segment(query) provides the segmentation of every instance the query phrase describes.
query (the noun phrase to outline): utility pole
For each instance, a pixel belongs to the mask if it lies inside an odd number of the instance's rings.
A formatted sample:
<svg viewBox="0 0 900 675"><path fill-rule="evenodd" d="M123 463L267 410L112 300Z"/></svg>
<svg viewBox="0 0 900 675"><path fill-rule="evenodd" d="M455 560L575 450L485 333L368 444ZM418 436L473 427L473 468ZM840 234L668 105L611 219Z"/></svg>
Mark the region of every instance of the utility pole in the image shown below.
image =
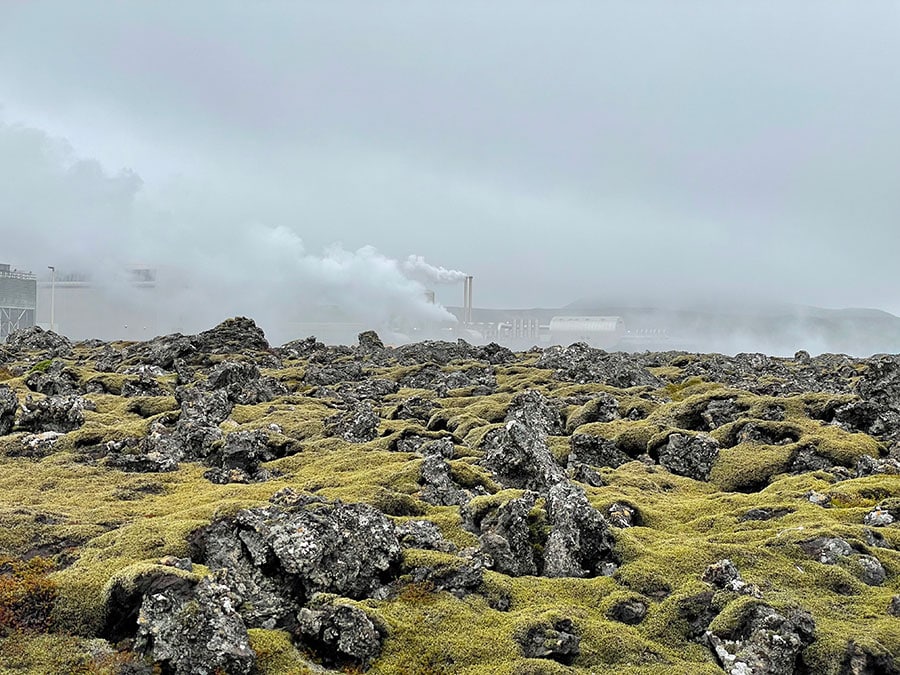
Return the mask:
<svg viewBox="0 0 900 675"><path fill-rule="evenodd" d="M51 272L51 285L50 308L50 330L55 332L55 279L56 273L55 266L48 266L48 268Z"/></svg>

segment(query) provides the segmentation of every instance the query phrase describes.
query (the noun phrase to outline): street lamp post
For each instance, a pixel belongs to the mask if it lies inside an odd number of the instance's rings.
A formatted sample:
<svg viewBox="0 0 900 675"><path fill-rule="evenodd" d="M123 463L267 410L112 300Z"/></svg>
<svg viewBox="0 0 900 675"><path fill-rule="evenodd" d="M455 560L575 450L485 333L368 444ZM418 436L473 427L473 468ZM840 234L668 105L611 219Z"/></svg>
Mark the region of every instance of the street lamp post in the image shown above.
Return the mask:
<svg viewBox="0 0 900 675"><path fill-rule="evenodd" d="M50 308L50 330L55 332L55 266L48 266L48 268L51 272L51 285Z"/></svg>

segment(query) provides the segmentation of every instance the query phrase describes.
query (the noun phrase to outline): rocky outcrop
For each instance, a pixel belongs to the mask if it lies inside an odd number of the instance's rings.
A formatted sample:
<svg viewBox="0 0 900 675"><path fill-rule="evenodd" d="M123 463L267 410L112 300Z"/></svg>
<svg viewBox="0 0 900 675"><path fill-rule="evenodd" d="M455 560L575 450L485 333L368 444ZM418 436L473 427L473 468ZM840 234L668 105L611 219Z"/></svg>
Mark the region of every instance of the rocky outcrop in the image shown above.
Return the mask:
<svg viewBox="0 0 900 675"><path fill-rule="evenodd" d="M481 464L490 470L496 480L505 486L538 491L546 491L553 485L565 479L564 471L552 456L540 428L530 427L517 420L511 420L504 427L488 434L484 440L485 452Z"/></svg>
<svg viewBox="0 0 900 675"><path fill-rule="evenodd" d="M35 399L28 395L22 405L18 424L21 429L36 433L51 432L66 433L77 429L83 425L85 420L84 414L85 410L94 410L95 406L90 400L77 396L51 396L39 399Z"/></svg>
<svg viewBox="0 0 900 675"><path fill-rule="evenodd" d="M546 349L535 363L535 367L551 369L557 379L579 383L599 383L622 388L628 388L638 386L650 386L657 387L661 385L660 380L625 353L608 353L602 350L592 348L584 343L575 343L567 347L552 346Z"/></svg>
<svg viewBox="0 0 900 675"><path fill-rule="evenodd" d="M380 418L367 400L355 405L347 411L330 417L325 420L325 430L329 435L339 437L350 443L366 443L376 438Z"/></svg>
<svg viewBox="0 0 900 675"><path fill-rule="evenodd" d="M0 436L8 434L12 431L14 425L16 413L18 409L18 398L15 392L9 387L4 385L0 385Z"/></svg>
<svg viewBox="0 0 900 675"><path fill-rule="evenodd" d="M539 624L528 628L517 637L523 655L528 658L541 658L550 659L566 665L571 665L580 653L580 640L572 621L568 619L561 619L549 624Z"/></svg>
<svg viewBox="0 0 900 675"><path fill-rule="evenodd" d="M72 348L71 342L65 337L50 331L46 331L38 326L33 326L11 333L7 338L5 344L7 350L21 354L27 352L34 354L41 360L70 355Z"/></svg>
<svg viewBox="0 0 900 675"><path fill-rule="evenodd" d="M301 609L298 614L295 635L302 644L313 651L329 665L349 665L365 667L380 654L383 636L371 618L359 607L344 603L326 595L313 596L310 605Z"/></svg>
<svg viewBox="0 0 900 675"><path fill-rule="evenodd" d="M791 675L801 671L801 652L815 639L815 622L808 613L799 611L787 616L764 604L759 604L750 607L735 629L721 634L706 632L708 642L723 669L729 673L750 673L762 675Z"/></svg>
<svg viewBox="0 0 900 675"><path fill-rule="evenodd" d="M704 434L690 435L678 433L673 433L668 436L667 442L658 449L659 464L675 474L703 481L708 479L714 462L719 452L719 443L712 437Z"/></svg>
<svg viewBox="0 0 900 675"><path fill-rule="evenodd" d="M249 675L252 671L257 657L250 645L246 627L236 609L239 599L222 580L223 575L215 573L203 578L191 592L164 591L145 596L138 619L138 630L135 644L137 650L150 656L155 661L163 664L176 675L215 675L222 672L237 675Z"/></svg>

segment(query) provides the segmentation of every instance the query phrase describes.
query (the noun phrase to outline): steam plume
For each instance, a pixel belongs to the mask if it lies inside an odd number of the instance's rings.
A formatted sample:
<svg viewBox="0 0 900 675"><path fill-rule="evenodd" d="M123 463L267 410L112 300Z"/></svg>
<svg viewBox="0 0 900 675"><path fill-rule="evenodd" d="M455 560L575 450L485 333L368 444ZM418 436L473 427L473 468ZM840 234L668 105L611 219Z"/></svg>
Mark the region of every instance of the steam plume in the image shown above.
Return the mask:
<svg viewBox="0 0 900 675"><path fill-rule="evenodd" d="M426 262L423 256L412 254L402 264L402 268L405 274L411 278L419 280L425 283L438 284L449 284L458 283L464 281L467 276L465 272L435 266Z"/></svg>

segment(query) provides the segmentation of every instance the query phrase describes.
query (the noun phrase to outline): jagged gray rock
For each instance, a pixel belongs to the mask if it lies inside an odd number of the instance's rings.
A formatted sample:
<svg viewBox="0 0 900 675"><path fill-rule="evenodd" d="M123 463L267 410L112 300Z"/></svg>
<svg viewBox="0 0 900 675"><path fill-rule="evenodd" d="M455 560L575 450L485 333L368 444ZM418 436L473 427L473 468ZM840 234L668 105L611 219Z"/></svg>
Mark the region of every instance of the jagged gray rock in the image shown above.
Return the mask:
<svg viewBox="0 0 900 675"><path fill-rule="evenodd" d="M735 630L719 635L709 632L705 633L708 643L725 671L732 674L775 675L795 675L801 662L801 653L815 638L815 622L807 612L798 611L787 616L764 604L751 606Z"/></svg>
<svg viewBox="0 0 900 675"><path fill-rule="evenodd" d="M607 522L600 512L589 503L583 489L568 482L560 482L550 488L546 498L547 519L551 527L543 552L544 562L543 575L550 577L580 577L601 575L603 563L610 562L614 542Z"/></svg>
<svg viewBox="0 0 900 675"><path fill-rule="evenodd" d="M329 596L317 595L312 598L309 606L301 609L298 614L295 635L302 643L310 648L329 665L339 665L350 662L365 667L381 653L382 635L370 617L361 609Z"/></svg>
<svg viewBox="0 0 900 675"><path fill-rule="evenodd" d="M5 343L7 350L21 353L28 352L38 352L43 359L70 355L72 347L71 343L67 338L52 331L46 331L38 326L32 326L11 333L7 337Z"/></svg>
<svg viewBox="0 0 900 675"><path fill-rule="evenodd" d="M376 437L380 419L369 401L363 401L356 404L349 410L330 417L325 420L325 430L329 435L339 437L350 443L363 443L371 441Z"/></svg>
<svg viewBox="0 0 900 675"><path fill-rule="evenodd" d="M589 347L586 343L580 342L566 347L552 346L544 350L534 367L554 369L554 376L558 379L580 383L596 382L622 388L628 388L638 386L648 386L657 387L662 385L660 380L628 355L621 353L611 353Z"/></svg>
<svg viewBox="0 0 900 675"><path fill-rule="evenodd" d="M145 595L138 620L138 629L135 645L136 650L152 657L155 661L163 664L176 675L215 675L223 672L232 675L250 675L257 658L250 645L247 630L236 609L238 599L223 582L223 575L214 573L201 580L193 590L187 593L167 591Z"/></svg>
<svg viewBox="0 0 900 675"><path fill-rule="evenodd" d="M553 458L539 427L529 427L516 419L506 423L505 427L485 436L485 454L481 461L482 465L489 469L497 480L506 486L531 490L545 491L558 482L566 480L563 469Z"/></svg>
<svg viewBox="0 0 900 675"><path fill-rule="evenodd" d="M705 434L690 435L678 433L671 433L668 438L666 444L660 447L658 451L660 464L673 473L698 480L708 480L713 464L719 453L719 444L714 438Z"/></svg>
<svg viewBox="0 0 900 675"><path fill-rule="evenodd" d="M89 400L76 395L64 396L51 396L40 399L35 399L29 394L22 404L18 424L21 429L35 433L48 432L48 431L64 433L80 428L84 423L84 410L95 410L96 406Z"/></svg>
<svg viewBox="0 0 900 675"><path fill-rule="evenodd" d="M15 392L8 385L0 385L0 436L10 434L14 426L16 413L18 409L18 398Z"/></svg>

